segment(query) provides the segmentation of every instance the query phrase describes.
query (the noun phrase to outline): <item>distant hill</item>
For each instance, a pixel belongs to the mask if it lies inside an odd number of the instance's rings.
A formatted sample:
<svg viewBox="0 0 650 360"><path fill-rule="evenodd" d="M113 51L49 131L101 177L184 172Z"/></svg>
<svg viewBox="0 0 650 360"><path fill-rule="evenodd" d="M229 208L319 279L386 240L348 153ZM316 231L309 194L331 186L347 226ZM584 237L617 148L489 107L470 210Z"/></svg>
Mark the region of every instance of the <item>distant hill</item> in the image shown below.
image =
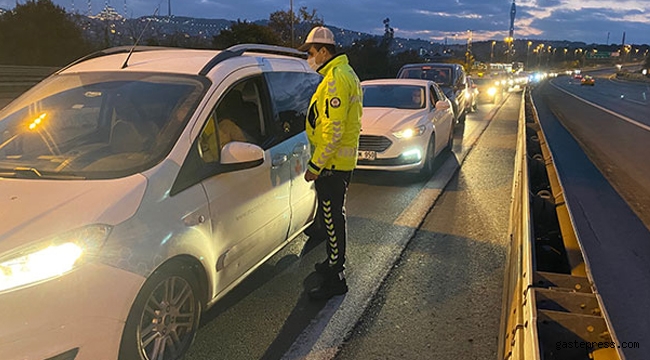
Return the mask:
<svg viewBox="0 0 650 360"><path fill-rule="evenodd" d="M143 37L144 45L162 45L198 47L210 47L213 37L218 35L222 30L227 29L238 20L197 18L177 16L145 16L133 19L126 19L114 13L113 18L91 17L80 15L74 15L77 22L81 24L88 38L95 43L105 45L105 47L132 44L139 35L147 22L151 21L151 26L147 28ZM510 56L509 60L525 62L530 59L536 46L543 44L547 50L549 45L552 52L567 50L567 57L573 56L573 49L596 49L600 51L617 51L618 45L589 44L582 42L543 40L532 40L532 47L528 47L528 39L519 39L514 42L514 55ZM418 51L423 57L438 56L451 56L464 59L467 49L467 44L446 45L442 43L421 39L410 39L395 37L391 49L394 54L409 50ZM474 42L471 45L472 56L478 61L489 62L505 62L507 46L503 41L498 41L493 48L491 40ZM334 32L337 42L344 47L352 46L361 39L373 38L379 41L382 36L326 25ZM268 25L268 19L250 21L262 25Z"/></svg>

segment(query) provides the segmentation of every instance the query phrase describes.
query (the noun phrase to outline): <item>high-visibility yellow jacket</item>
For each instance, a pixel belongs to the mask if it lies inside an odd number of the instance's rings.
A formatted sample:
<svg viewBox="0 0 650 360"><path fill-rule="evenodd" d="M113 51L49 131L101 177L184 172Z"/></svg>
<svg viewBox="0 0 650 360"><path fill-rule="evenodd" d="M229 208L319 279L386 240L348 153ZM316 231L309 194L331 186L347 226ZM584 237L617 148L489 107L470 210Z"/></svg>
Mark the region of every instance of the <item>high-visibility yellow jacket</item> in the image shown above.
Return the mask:
<svg viewBox="0 0 650 360"><path fill-rule="evenodd" d="M324 77L312 97L306 123L306 132L311 145L312 155L308 168L313 173L320 174L323 169L349 171L355 168L357 159L362 110L362 94L359 79L349 64L347 55L341 54L331 59L317 70Z"/></svg>

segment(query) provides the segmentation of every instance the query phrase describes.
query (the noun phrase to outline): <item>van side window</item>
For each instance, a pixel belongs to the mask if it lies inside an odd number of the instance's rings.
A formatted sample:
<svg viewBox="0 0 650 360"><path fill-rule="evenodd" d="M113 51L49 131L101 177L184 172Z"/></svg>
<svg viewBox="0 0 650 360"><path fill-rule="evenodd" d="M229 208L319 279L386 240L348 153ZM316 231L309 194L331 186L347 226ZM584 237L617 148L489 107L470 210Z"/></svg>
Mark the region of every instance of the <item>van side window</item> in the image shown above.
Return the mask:
<svg viewBox="0 0 650 360"><path fill-rule="evenodd" d="M199 138L199 149L202 159L206 162L219 162L220 154L222 147L232 141L246 142L262 146L268 136L268 132L264 122L262 100L260 89L261 79L257 77L238 82L236 85L226 91L211 114Z"/></svg>
<svg viewBox="0 0 650 360"><path fill-rule="evenodd" d="M313 73L291 72L274 72L265 74L271 94L274 120L273 125L276 138L274 144L291 137L305 130L305 123L309 105L311 98L322 78L320 75Z"/></svg>

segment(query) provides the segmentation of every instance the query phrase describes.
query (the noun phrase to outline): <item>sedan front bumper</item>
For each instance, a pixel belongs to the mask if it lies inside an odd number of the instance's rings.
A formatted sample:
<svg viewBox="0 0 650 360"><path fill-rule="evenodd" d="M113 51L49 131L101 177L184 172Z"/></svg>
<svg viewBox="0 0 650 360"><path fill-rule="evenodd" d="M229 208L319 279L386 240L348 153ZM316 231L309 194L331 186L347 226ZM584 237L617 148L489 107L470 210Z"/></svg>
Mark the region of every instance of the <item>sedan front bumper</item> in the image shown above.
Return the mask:
<svg viewBox="0 0 650 360"><path fill-rule="evenodd" d="M401 139L391 138L391 145L383 151L377 152L374 160L370 160L358 159L356 168L364 170L406 171L410 171L419 170L423 168L425 160L425 156L430 135L428 132L419 136L407 139ZM360 151L368 150L360 146Z"/></svg>

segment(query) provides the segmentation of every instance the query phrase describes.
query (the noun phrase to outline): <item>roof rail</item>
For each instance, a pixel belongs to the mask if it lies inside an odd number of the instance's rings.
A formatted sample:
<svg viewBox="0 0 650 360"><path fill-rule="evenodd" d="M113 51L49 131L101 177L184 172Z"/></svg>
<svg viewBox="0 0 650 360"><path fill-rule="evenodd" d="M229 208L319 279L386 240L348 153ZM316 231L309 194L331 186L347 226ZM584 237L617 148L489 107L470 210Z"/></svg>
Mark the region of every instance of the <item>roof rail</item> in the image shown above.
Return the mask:
<svg viewBox="0 0 650 360"><path fill-rule="evenodd" d="M78 59L67 65L56 72L55 74L59 74L65 70L84 61L104 56L123 53L129 53L133 47L133 52L138 52L159 50L174 49L170 47L148 46L136 46L134 49L133 46L119 46L105 49L94 52Z"/></svg>
<svg viewBox="0 0 650 360"><path fill-rule="evenodd" d="M295 49L281 46L257 44L239 44L230 47L222 51L208 62L201 70L199 74L204 76L219 63L233 57L241 56L245 52L253 52L291 56L306 59L307 54Z"/></svg>

